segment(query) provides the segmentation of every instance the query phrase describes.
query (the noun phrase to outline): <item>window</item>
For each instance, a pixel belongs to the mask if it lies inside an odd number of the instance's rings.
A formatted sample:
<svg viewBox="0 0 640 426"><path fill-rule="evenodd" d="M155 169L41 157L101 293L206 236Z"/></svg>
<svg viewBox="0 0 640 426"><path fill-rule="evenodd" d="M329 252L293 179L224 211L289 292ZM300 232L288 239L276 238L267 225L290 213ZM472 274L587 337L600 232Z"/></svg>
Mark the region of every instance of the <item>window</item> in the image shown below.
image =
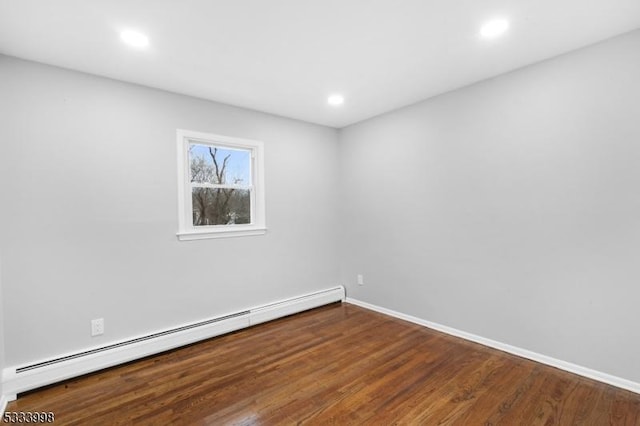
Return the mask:
<svg viewBox="0 0 640 426"><path fill-rule="evenodd" d="M187 240L264 234L266 232L264 215L263 154L263 142L182 130L178 130L178 170L179 226L178 239Z"/></svg>

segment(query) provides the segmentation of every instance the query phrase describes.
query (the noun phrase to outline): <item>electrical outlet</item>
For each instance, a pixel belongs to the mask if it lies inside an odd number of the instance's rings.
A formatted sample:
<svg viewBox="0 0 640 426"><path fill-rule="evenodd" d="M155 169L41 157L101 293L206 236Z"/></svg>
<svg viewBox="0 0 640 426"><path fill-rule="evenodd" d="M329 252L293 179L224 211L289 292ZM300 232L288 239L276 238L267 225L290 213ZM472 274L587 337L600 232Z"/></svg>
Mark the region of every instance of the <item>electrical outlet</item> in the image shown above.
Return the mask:
<svg viewBox="0 0 640 426"><path fill-rule="evenodd" d="M358 274L357 277L357 284L361 286L365 285L364 284L364 279L362 274Z"/></svg>
<svg viewBox="0 0 640 426"><path fill-rule="evenodd" d="M104 320L105 319L101 318L99 319L95 319L91 320L91 337L96 336L104 334Z"/></svg>

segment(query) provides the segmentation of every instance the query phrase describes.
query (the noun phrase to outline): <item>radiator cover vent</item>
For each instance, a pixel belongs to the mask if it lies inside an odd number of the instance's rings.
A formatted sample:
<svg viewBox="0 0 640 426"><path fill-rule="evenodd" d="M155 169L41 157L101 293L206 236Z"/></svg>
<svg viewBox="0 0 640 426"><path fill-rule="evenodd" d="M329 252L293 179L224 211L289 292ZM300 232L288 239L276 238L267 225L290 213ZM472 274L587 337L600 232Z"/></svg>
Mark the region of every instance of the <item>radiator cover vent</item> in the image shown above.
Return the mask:
<svg viewBox="0 0 640 426"><path fill-rule="evenodd" d="M171 334L207 325L237 317L250 314L249 310L227 315L171 329L156 333L151 334L98 348L81 352L41 362L17 368L15 373L20 373L42 367L59 363L88 355L94 354L144 341Z"/></svg>
<svg viewBox="0 0 640 426"><path fill-rule="evenodd" d="M8 367L2 370L2 389L8 400L14 400L19 393L131 361L224 334L324 305L345 300L345 288L340 286L295 297L221 316L160 331L99 347L73 353L64 354L27 365Z"/></svg>

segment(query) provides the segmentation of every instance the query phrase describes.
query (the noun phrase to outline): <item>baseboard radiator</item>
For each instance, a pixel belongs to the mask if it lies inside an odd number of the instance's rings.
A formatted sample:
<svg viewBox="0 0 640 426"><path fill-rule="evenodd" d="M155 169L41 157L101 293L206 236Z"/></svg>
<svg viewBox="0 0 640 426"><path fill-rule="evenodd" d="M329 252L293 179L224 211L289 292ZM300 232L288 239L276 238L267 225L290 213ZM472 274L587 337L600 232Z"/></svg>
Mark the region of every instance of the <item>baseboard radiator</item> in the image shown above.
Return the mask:
<svg viewBox="0 0 640 426"><path fill-rule="evenodd" d="M71 378L148 356L213 337L335 302L345 301L345 289L341 286L292 298L261 306L161 331L100 347L63 355L22 366L6 368L2 371L3 392L9 401L15 399L17 394Z"/></svg>

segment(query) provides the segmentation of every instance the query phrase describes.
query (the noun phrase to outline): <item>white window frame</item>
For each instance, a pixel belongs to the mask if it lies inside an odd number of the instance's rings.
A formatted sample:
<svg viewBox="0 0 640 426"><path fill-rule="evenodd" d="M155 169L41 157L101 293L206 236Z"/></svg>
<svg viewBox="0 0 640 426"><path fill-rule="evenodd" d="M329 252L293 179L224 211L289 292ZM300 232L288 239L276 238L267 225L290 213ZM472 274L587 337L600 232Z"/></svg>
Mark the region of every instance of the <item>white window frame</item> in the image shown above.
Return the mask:
<svg viewBox="0 0 640 426"><path fill-rule="evenodd" d="M261 235L266 233L265 214L264 167L264 145L262 141L252 140L179 129L177 133L178 185L178 208L179 228L177 234L178 239L182 241L244 236ZM227 148L249 150L251 154L251 181L249 185L251 189L251 224L194 226L193 223L192 186L190 179L189 147L191 143Z"/></svg>

